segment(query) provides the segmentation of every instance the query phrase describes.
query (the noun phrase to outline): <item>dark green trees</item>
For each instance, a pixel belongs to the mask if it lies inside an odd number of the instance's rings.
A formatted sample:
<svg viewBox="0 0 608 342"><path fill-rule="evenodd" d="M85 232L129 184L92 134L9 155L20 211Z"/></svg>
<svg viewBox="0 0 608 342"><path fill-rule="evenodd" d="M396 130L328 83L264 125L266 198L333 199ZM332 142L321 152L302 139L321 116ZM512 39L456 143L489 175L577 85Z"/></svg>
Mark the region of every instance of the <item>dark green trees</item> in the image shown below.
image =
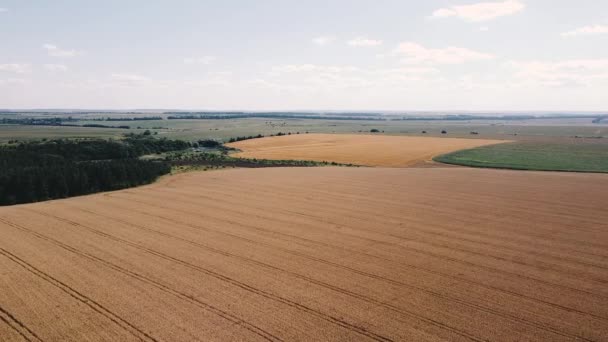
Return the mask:
<svg viewBox="0 0 608 342"><path fill-rule="evenodd" d="M26 203L131 187L152 182L159 176L170 172L170 167L167 163L158 161L149 161L138 159L141 155L185 149L190 146L187 142L131 135L122 141L87 140L81 141L57 140L42 142L25 143L0 147L0 205Z"/></svg>

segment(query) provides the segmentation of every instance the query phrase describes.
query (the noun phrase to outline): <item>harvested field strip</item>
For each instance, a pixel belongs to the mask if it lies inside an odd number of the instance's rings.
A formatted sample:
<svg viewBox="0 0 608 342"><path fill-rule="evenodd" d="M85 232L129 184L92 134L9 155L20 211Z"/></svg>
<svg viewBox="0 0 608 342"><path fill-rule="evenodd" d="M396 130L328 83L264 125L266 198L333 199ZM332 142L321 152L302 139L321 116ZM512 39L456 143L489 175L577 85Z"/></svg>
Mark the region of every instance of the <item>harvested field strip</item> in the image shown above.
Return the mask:
<svg viewBox="0 0 608 342"><path fill-rule="evenodd" d="M458 168L414 169L334 168L293 169L285 168L183 174L147 187L84 197L0 209L0 306L43 340L153 340L363 340L470 341L501 340L602 341L608 339L608 267L603 246L608 244L607 215L600 204L608 201L608 179L602 175L544 174ZM1 340L23 339L0 315ZM19 288L24 281L32 287Z"/></svg>

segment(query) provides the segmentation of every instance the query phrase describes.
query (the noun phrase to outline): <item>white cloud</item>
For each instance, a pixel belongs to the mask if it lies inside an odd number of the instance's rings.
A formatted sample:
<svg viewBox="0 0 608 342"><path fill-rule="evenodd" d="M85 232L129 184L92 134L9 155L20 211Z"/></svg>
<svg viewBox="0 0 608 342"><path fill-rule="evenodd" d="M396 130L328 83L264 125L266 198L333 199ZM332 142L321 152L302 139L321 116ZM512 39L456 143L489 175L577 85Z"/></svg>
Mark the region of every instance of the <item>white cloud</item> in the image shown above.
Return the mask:
<svg viewBox="0 0 608 342"><path fill-rule="evenodd" d="M398 45L392 54L404 57L403 62L409 64L460 64L473 61L489 60L494 58L494 55L480 52L466 48L454 47L449 47L440 49L434 48L427 48L419 44L411 42L405 42Z"/></svg>
<svg viewBox="0 0 608 342"><path fill-rule="evenodd" d="M582 27L566 32L562 33L561 35L565 37L571 37L583 35L591 35L608 34L608 25L589 25L591 26L586 26Z"/></svg>
<svg viewBox="0 0 608 342"><path fill-rule="evenodd" d="M29 64L10 63L12 64L0 64L0 71L9 72L20 74L28 73L32 70Z"/></svg>
<svg viewBox="0 0 608 342"><path fill-rule="evenodd" d="M9 78L7 79L0 79L0 86L9 85L22 85L27 83L27 81L23 79L13 78Z"/></svg>
<svg viewBox="0 0 608 342"><path fill-rule="evenodd" d="M54 57L74 57L82 54L82 52L73 49L71 50L64 50L53 44L49 44L47 43L42 46L43 48L47 50L48 55Z"/></svg>
<svg viewBox="0 0 608 342"><path fill-rule="evenodd" d="M210 77L230 77L234 75L235 74L231 71L211 71L213 72L209 72L206 74Z"/></svg>
<svg viewBox="0 0 608 342"><path fill-rule="evenodd" d="M412 75L431 74L435 74L440 73L438 69L431 67L399 67L401 68L382 69L376 72L383 74L405 74Z"/></svg>
<svg viewBox="0 0 608 342"><path fill-rule="evenodd" d="M479 27L479 31L481 32L485 32L489 31L489 28L486 26L481 26L483 27Z"/></svg>
<svg viewBox="0 0 608 342"><path fill-rule="evenodd" d="M322 93L329 94L337 91L348 90L360 91L364 89L373 89L380 91L408 88L435 81L440 72L438 69L428 66L407 66L391 68L363 68L345 65L292 64L276 66L272 68L267 77L261 77L256 80L255 85L281 92L293 92L299 94L317 94Z"/></svg>
<svg viewBox="0 0 608 342"><path fill-rule="evenodd" d="M67 71L68 67L62 64L44 64L44 68L49 71L52 72L62 72Z"/></svg>
<svg viewBox="0 0 608 342"><path fill-rule="evenodd" d="M215 71L211 72L208 72L205 78L193 80L184 81L183 84L188 87L209 87L228 86L234 83L234 80L232 80L233 73L230 71Z"/></svg>
<svg viewBox="0 0 608 342"><path fill-rule="evenodd" d="M201 56L203 57L191 58L184 58L184 63L187 64L198 64L207 65L211 64L217 60L218 59L214 56Z"/></svg>
<svg viewBox="0 0 608 342"><path fill-rule="evenodd" d="M8 9L6 8L0 8L0 13L4 12L8 12Z"/></svg>
<svg viewBox="0 0 608 342"><path fill-rule="evenodd" d="M116 73L110 74L110 78L113 84L131 86L137 85L141 85L147 83L151 81L149 78L142 76L134 74Z"/></svg>
<svg viewBox="0 0 608 342"><path fill-rule="evenodd" d="M467 5L458 5L439 9L433 12L431 16L433 18L440 18L455 17L472 22L478 22L490 20L503 16L511 15L521 11L525 8L525 4L519 0L505 0L507 1L493 2L483 2Z"/></svg>
<svg viewBox="0 0 608 342"><path fill-rule="evenodd" d="M400 87L410 85L417 82L418 84L435 81L440 72L438 69L429 67L400 67L398 68L391 68L371 70L367 74L366 78L373 80L376 86L381 86Z"/></svg>
<svg viewBox="0 0 608 342"><path fill-rule="evenodd" d="M354 71L359 70L355 67L349 66L326 66L310 64L290 64L288 65L284 65L273 67L272 70L273 73L285 73L308 72L315 72L334 73L338 73L348 71Z"/></svg>
<svg viewBox="0 0 608 342"><path fill-rule="evenodd" d="M383 44L383 41L381 40L370 39L366 37L357 37L353 39L348 41L347 44L354 47L367 47L378 46Z"/></svg>
<svg viewBox="0 0 608 342"><path fill-rule="evenodd" d="M528 85L547 86L566 86L570 85L585 86L589 86L598 81L608 81L608 59L577 59L575 60L553 61L554 62L540 61L516 62L510 62L505 66L516 69L515 77L522 83Z"/></svg>
<svg viewBox="0 0 608 342"><path fill-rule="evenodd" d="M334 42L335 41L335 37L331 36L320 36L313 39L312 40L313 43L320 46L325 46L330 44Z"/></svg>

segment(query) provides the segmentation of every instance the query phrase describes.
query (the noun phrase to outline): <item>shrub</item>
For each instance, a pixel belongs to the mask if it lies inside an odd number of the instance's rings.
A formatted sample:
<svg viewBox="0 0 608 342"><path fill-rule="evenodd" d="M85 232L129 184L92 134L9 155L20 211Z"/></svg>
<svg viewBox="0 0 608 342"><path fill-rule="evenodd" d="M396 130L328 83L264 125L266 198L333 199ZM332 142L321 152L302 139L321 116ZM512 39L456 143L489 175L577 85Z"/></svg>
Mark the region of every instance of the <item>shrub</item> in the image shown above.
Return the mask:
<svg viewBox="0 0 608 342"><path fill-rule="evenodd" d="M198 142L198 146L200 147L211 148L215 148L221 146L221 143L217 141L211 139L207 139L205 140L199 140ZM233 142L235 141L230 141Z"/></svg>

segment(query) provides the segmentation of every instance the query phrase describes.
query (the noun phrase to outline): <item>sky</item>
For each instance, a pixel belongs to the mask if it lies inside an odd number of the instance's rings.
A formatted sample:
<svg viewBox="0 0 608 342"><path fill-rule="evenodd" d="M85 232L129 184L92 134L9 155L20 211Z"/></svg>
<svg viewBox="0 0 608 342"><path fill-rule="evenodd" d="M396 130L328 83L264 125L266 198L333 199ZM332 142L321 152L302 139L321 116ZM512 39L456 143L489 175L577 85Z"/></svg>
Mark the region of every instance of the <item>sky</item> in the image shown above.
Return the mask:
<svg viewBox="0 0 608 342"><path fill-rule="evenodd" d="M608 111L608 0L602 0L396 0L239 0L208 1L204 0L122 0L0 0L0 108L21 109L38 108L247 110L373 110L402 111Z"/></svg>

